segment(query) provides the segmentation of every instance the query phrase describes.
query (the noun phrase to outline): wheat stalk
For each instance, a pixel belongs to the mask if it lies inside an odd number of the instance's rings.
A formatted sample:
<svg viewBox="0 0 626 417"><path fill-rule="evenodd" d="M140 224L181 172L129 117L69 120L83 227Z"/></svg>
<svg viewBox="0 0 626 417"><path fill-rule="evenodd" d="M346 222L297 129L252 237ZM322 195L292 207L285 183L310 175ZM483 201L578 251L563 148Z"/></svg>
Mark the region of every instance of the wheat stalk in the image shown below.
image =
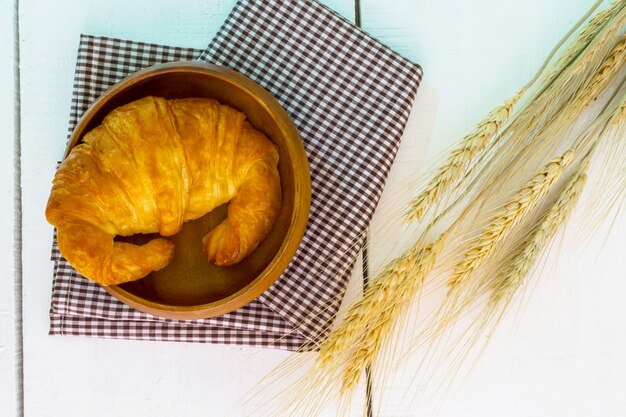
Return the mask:
<svg viewBox="0 0 626 417"><path fill-rule="evenodd" d="M487 146L492 138L498 133L503 125L511 116L513 107L523 95L525 90L521 89L514 97L508 99L501 105L492 110L485 119L478 124L473 131L465 136L460 143L451 153L447 160L437 171L423 192L416 197L410 202L406 217L407 221L420 221L428 207L438 202L443 194L449 190L450 185L457 181L463 174L475 156Z"/></svg>
<svg viewBox="0 0 626 417"><path fill-rule="evenodd" d="M552 160L528 182L521 187L514 195L512 199L503 206L488 226L484 229L474 245L466 252L461 262L458 263L449 282L449 287L454 287L466 281L475 269L481 265L484 261L497 247L500 242L507 236L509 231L518 223L525 218L546 194L560 177L565 169L573 159L574 155L573 151L568 151L561 156Z"/></svg>
<svg viewBox="0 0 626 417"><path fill-rule="evenodd" d="M370 315L368 325L361 332L360 342L355 346L343 373L342 392L348 392L355 388L365 368L369 366L380 350L383 343L389 337L393 325L397 318L406 311L422 286L425 278L433 269L436 259L442 248L445 237L441 235L438 240L425 246L419 244L420 250L413 249L396 259L383 273L389 281L393 281L394 285L389 285L379 297L375 297L377 302L376 308L366 311Z"/></svg>
<svg viewBox="0 0 626 417"><path fill-rule="evenodd" d="M425 190L411 200L404 218L410 221L420 220L440 202L443 212L438 209L433 220L418 229L417 243L387 266L372 280L362 299L348 310L346 319L319 344L319 354L298 384L299 389L290 396L277 397L280 408L300 417L306 409L315 415L334 398L350 399L366 367L381 364L384 370L387 358L398 361L395 355L404 349L400 362L412 348L428 347L426 361L435 350L447 349L455 338L445 332L454 328L471 308L478 307L480 314L477 321L469 326L458 340L462 341L460 356L451 356L454 352L445 350L443 358L454 366L482 336L486 326L498 324L494 314L503 313L548 242L567 218L585 186L590 154L602 134L597 127L608 120L590 111L594 118L580 127L573 122L591 100L607 97L608 87L623 67L626 51L624 34L626 0L620 0L590 19L555 60L550 56L538 73L517 95L496 108L468 134L427 181ZM426 330L413 329L408 348L396 345L392 335L402 324L413 301L431 289L436 293L448 283L448 291L440 306L426 321ZM537 210L574 160L585 155L577 170L557 192L553 203L541 212ZM464 249L461 260L449 268L437 259L444 251L454 256L460 246ZM624 105L613 120L621 126L611 137L619 137L626 118ZM556 148L569 150L546 164L544 155L553 155ZM300 369L304 361L295 358L289 369ZM495 270L495 274L474 278L481 272ZM437 239L431 239L436 230L447 230ZM507 263L501 273L495 269L503 261ZM461 195L460 199L451 203L447 199ZM528 236L520 236L525 229L531 231ZM526 182L528 172L536 173ZM442 267L434 274L435 263Z"/></svg>
<svg viewBox="0 0 626 417"><path fill-rule="evenodd" d="M537 131L525 147L516 154L511 153L510 157L516 157L507 165L508 176L498 173L497 177L501 184L505 183L514 177L517 172L527 171L534 161L533 156L539 152L550 153L561 144L555 139L562 132L567 131L581 114L591 105L623 69L626 62L626 36L623 35L610 51L604 60L598 64L597 70L592 73L573 96L559 106L554 118L539 128L535 125Z"/></svg>
<svg viewBox="0 0 626 417"><path fill-rule="evenodd" d="M430 268L431 257L433 262L436 255L433 250L433 244L425 245L420 241L402 255L394 260L379 274L373 279L363 297L350 308L343 323L331 332L325 342L321 345L319 355L316 362L317 366L323 368L331 366L347 351L356 349L357 343L363 340L365 333L372 324L373 318L379 317L386 311L393 309L396 304L415 295L421 284L425 274ZM404 293L404 297L397 298L398 293Z"/></svg>
<svg viewBox="0 0 626 417"><path fill-rule="evenodd" d="M626 4L625 0L617 0L608 8L599 12L591 18L587 24L579 33L558 59L551 71L547 73L544 83L551 83L561 72L567 65L580 55L591 41L597 36L607 23L610 20L619 13Z"/></svg>
<svg viewBox="0 0 626 417"><path fill-rule="evenodd" d="M353 347L355 342L360 338L364 330L370 323L372 317L376 317L379 308L383 308L390 293L398 287L402 279L407 279L407 276L415 270L418 258L423 249L420 242L410 249L401 257L392 262L384 271L371 281L367 291L362 298L353 305L348 312L344 321L341 325L331 331L327 339L321 346L316 365L320 367L327 367L333 364L339 356L339 352L345 352L348 348ZM404 271L402 275L397 271Z"/></svg>
<svg viewBox="0 0 626 417"><path fill-rule="evenodd" d="M551 124L555 115L562 114L564 109L572 108L571 102L581 88L602 64L614 45L616 36L621 35L626 21L625 0L621 0L600 20L595 22L597 27L593 30L587 31L588 26L582 31L588 34L569 46L576 49L577 53L570 52L563 55L567 59L562 62L557 63L551 71L558 73L558 77L547 76L540 90L533 99L532 105L527 106L527 111L521 114L512 124L512 128L520 135L525 135L533 131L541 131ZM590 24L594 23L593 18Z"/></svg>
<svg viewBox="0 0 626 417"><path fill-rule="evenodd" d="M588 179L587 174L589 167L589 161L587 160L559 194L555 203L542 218L511 263L509 267L501 274L497 276L492 286L493 291L489 299L489 305L494 307L503 303L506 305L511 298L535 263L537 258L547 243L566 219L578 201Z"/></svg>
<svg viewBox="0 0 626 417"><path fill-rule="evenodd" d="M551 128L546 131L542 132L544 136L537 138L543 140L545 135L553 134L574 121L589 104L597 99L615 77L623 68L626 62L626 35L622 35L621 39L618 41L596 71L582 87L578 93L567 103L559 113L558 118L551 124Z"/></svg>
<svg viewBox="0 0 626 417"><path fill-rule="evenodd" d="M405 253L402 259L397 259L391 264L382 273L372 280L363 298L356 302L349 310L343 323L331 331L328 337L321 346L316 365L320 367L329 367L339 356L339 352L345 352L348 348L353 347L355 342L360 339L364 329L369 325L371 319L376 316L378 309L384 306L387 301L387 297L399 284L401 279L406 278L406 274L402 276L396 272L401 269L407 273L413 272L419 254L422 250L418 244Z"/></svg>
<svg viewBox="0 0 626 417"><path fill-rule="evenodd" d="M560 190L555 201L541 218L517 251L508 265L487 285L481 288L481 294L486 295L478 316L467 325L466 331L452 343L451 348L445 356L447 362L439 365L446 369L449 374L453 376L472 348L482 340L485 346L489 339L482 339L485 332L496 327L507 310L513 298L523 283L524 279L535 264L540 254L547 244L567 218L578 201L587 181L587 173L589 166L589 158L586 158L579 169ZM455 325L460 317L458 310L456 315L443 316L443 326L436 335L443 336L442 330L446 327ZM464 294L465 301L464 306L470 306L471 302L467 301L468 295ZM472 302L476 300L475 295L469 295Z"/></svg>
<svg viewBox="0 0 626 417"><path fill-rule="evenodd" d="M603 138L609 139L611 136L608 127L618 121L624 110L626 97L622 93L624 89L620 88L599 116L595 118L592 124L580 134L574 142L572 148L571 155L585 155L579 171L579 178L575 184L581 188L566 186L557 198L558 202L570 193L577 198L576 193L582 190L583 182L586 178L586 174L591 156ZM441 330L460 317L463 310L482 296L490 294L491 298L495 297L495 283L503 282L502 273L496 272L497 280L491 280L488 273L468 292L456 291L450 294L446 304L447 308L443 310ZM499 309L497 304L488 303L479 320L480 325L478 329L484 329L487 324L491 322L493 316L498 310L503 313L508 303L502 303ZM521 257L510 271L520 273L525 258ZM553 207L555 211L550 212L552 216L558 214L563 207L562 202ZM542 223L544 226L550 224L550 217L547 223L543 224L544 217L537 221L540 224L532 228L531 236ZM532 245L530 245L525 253L526 257L531 253ZM525 259L529 262L528 267L532 265L533 260ZM521 272L520 279L528 271ZM568 200L572 205L576 203L572 200ZM556 218L561 222L565 220ZM576 175L571 178L577 179ZM543 231L538 229L538 233ZM518 282L513 280L512 283Z"/></svg>
<svg viewBox="0 0 626 417"><path fill-rule="evenodd" d="M619 0L608 9L600 12L592 18L566 50L550 68L541 80L541 88L532 91L529 98L530 102L507 127L513 133L505 142L523 143L529 138L545 138L546 132L541 132L552 122L556 112L557 117L565 117L569 122L576 112L591 100L588 95L593 93L577 94L579 85L585 82L589 69L599 65L598 61L616 34L622 29L626 16L623 12L626 1ZM426 187L419 195L409 202L405 217L406 222L421 220L426 212L441 200L443 196L460 187L470 174L480 163L473 164L475 158L485 149L500 142L504 135L504 125L511 118L513 107L539 77L543 71L543 67L535 77L513 97L492 111L484 120L479 123L473 132L465 136L443 164L438 168ZM598 88L594 96L606 85L621 66L623 59L623 49L618 45L595 76L595 84ZM574 104L583 102L576 111L572 111ZM533 130L539 133L535 136L531 135Z"/></svg>
<svg viewBox="0 0 626 417"><path fill-rule="evenodd" d="M626 35L624 35L616 45L597 71L590 80L584 87L573 101L572 106L572 110L568 112L570 120L578 116L581 110L592 101L596 99L599 95L614 78L615 75L623 68L626 63Z"/></svg>

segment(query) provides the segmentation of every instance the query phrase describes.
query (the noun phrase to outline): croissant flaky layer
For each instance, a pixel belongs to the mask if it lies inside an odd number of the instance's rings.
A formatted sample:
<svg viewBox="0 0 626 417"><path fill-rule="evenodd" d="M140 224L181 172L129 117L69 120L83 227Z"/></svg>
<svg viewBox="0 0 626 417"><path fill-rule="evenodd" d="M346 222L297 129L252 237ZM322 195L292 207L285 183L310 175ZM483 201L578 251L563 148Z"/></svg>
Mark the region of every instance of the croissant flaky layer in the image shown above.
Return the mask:
<svg viewBox="0 0 626 417"><path fill-rule="evenodd" d="M72 266L83 275L104 285L114 285L139 279L167 265L173 257L174 245L167 237L177 233L185 221L201 217L215 208L230 201L227 218L202 240L208 261L219 266L234 265L251 253L270 232L277 218L281 203L280 181L277 168L279 152L271 141L247 122L244 114L214 100L197 98L170 100L149 96L119 107L108 114L100 125L84 135L82 143L74 147L56 173L46 210L47 220L57 228L57 238L60 251ZM146 234L157 233L164 237L154 239L141 246L113 240L117 236L130 236L139 233Z"/></svg>

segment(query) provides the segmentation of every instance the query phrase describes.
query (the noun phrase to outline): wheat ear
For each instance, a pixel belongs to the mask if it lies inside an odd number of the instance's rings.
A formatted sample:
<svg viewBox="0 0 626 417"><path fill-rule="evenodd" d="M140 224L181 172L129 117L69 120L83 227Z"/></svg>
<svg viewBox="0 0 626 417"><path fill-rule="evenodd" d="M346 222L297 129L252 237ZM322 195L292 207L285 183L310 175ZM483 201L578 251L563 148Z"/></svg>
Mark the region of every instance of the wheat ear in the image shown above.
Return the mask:
<svg viewBox="0 0 626 417"><path fill-rule="evenodd" d="M578 113L591 101L596 99L626 63L626 35L623 35L622 37L588 83L584 87L578 95L577 99L573 105L574 113L572 117L578 116Z"/></svg>
<svg viewBox="0 0 626 417"><path fill-rule="evenodd" d="M373 295L377 307L370 312L369 326L364 329L354 352L349 358L342 377L342 393L351 392L357 385L364 370L369 366L380 351L383 344L388 338L395 322L408 308L414 300L426 277L434 267L436 259L443 247L444 235L441 235L435 242L427 245L422 249L409 251L395 261L383 273L387 281L392 281L397 284Z"/></svg>
<svg viewBox="0 0 626 417"><path fill-rule="evenodd" d="M422 274L425 255L432 252L432 245L425 245L420 241L402 255L390 263L382 272L372 279L368 288L362 299L356 302L349 310L343 323L332 331L321 347L316 363L317 367L326 367L336 362L343 354L356 348L358 342L363 339L364 334L372 323L376 324L381 311L389 308L393 303L397 302L397 289L402 288L405 295L414 295L421 284L423 278Z"/></svg>
<svg viewBox="0 0 626 417"><path fill-rule="evenodd" d="M443 194L448 191L449 187L461 177L475 156L481 151L485 149L492 139L511 116L513 107L523 95L525 90L521 89L515 96L508 99L501 105L492 110L485 119L480 122L471 133L467 134L456 148L452 150L450 155L443 165L439 167L424 191L411 201L406 216L406 221L417 221L421 220L428 207L438 202Z"/></svg>
<svg viewBox="0 0 626 417"><path fill-rule="evenodd" d="M505 271L495 279L492 288L492 293L489 299L489 305L493 307L504 304L505 305L511 300L515 292L519 288L525 277L534 265L537 258L547 243L567 218L578 201L587 181L587 173L589 166L589 161L585 161L579 170L559 194L555 203L542 218L511 263Z"/></svg>
<svg viewBox="0 0 626 417"><path fill-rule="evenodd" d="M552 160L538 173L534 175L532 179L521 187L514 195L512 199L505 204L478 237L473 245L465 254L463 258L457 265L449 283L450 288L466 281L475 269L479 267L487 257L491 254L512 228L529 214L532 210L547 193L562 174L564 170L571 162L574 156L574 152L568 151L561 156Z"/></svg>
<svg viewBox="0 0 626 417"><path fill-rule="evenodd" d="M452 184L456 183L466 172L472 161L480 151L484 150L511 116L513 106L540 75L538 75L514 96L492 111L484 120L480 122L472 132L464 137L459 144L451 153L445 163L438 168L426 187L421 193L410 202L405 217L408 222L421 220L428 209L441 200ZM541 81L542 89L544 89L552 83L556 77L578 57L598 35L610 20L618 14L626 5L625 0L618 0L608 8L594 15L560 56ZM535 117L531 117L531 121L535 121Z"/></svg>
<svg viewBox="0 0 626 417"><path fill-rule="evenodd" d="M608 8L599 12L593 16L576 37L560 56L552 69L546 76L544 80L544 84L550 84L560 73L571 62L577 57L598 34L610 19L614 17L626 4L625 0L617 0Z"/></svg>
<svg viewBox="0 0 626 417"><path fill-rule="evenodd" d="M341 325L331 331L327 339L321 344L319 355L316 361L316 367L330 367L343 355L352 348L361 337L365 329L377 314L379 309L387 302L388 295L399 285L400 275L393 272L401 264L408 264L419 255L420 250L417 245L406 253L403 261L397 259L383 272L370 282L368 289L362 298L349 309L345 319Z"/></svg>

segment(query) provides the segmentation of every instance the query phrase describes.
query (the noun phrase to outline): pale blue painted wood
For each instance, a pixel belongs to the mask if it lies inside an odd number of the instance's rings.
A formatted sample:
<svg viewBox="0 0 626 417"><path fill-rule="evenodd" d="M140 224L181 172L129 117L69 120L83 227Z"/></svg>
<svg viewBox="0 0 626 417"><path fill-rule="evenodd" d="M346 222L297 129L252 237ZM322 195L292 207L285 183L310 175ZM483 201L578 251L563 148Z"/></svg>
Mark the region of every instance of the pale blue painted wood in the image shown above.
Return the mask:
<svg viewBox="0 0 626 417"><path fill-rule="evenodd" d="M552 48L570 28L594 4L595 0L525 0L487 0L477 1L455 0L438 1L426 0L398 0L393 2L378 0L362 0L362 25L366 30L404 55L422 65L425 73L424 82L433 87L439 96L438 115L432 140L433 153L437 153L453 143L489 110L514 93L532 77Z"/></svg>
<svg viewBox="0 0 626 417"><path fill-rule="evenodd" d="M13 416L17 409L17 396L18 388L16 366L16 348L17 344L16 335L14 280L14 244L13 239L14 217L14 173L13 169L14 155L14 55L14 49L13 1L0 1L0 197L0 263L2 270L0 277L0 416Z"/></svg>
<svg viewBox="0 0 626 417"><path fill-rule="evenodd" d="M206 45L221 25L236 0L186 0L182 1L150 0L135 1L67 0L56 2L22 0L20 17L21 37L22 116L24 249L24 331L26 415L52 417L114 416L119 417L223 416L249 388L288 355L283 352L197 344L159 343L47 336L52 266L49 260L52 228L45 222L44 211L56 162L62 155L65 143L76 52L80 33L86 33L200 48ZM354 2L345 0L335 0L326 3L351 20L354 15ZM234 416L242 415L235 407Z"/></svg>
<svg viewBox="0 0 626 417"><path fill-rule="evenodd" d="M51 266L49 260L50 228L42 217L54 164L62 156L78 37L81 32L202 48L218 29L235 0L130 1L65 0L57 2L21 1L23 173L24 201L25 366L26 416L84 416L87 409L93 416L222 416L242 394L287 355L277 352L214 346L47 337ZM361 0L362 19L365 29L425 68L425 79L416 104L419 114L413 116L389 182L390 188L423 162L427 143L432 139L431 156L451 144L491 108L510 95L530 77L553 45L591 4L592 0L462 1ZM594 404L602 404L601 410L626 412L614 393L626 388L624 355L615 349L615 339L608 339L611 348L603 352L584 335L571 335L571 329L600 329L593 335L600 340L611 329L623 329L626 312L611 306L613 319L594 324L593 319L568 318L582 305L590 313L601 311L600 297L571 301L570 312L546 307L556 304L566 309L570 298L554 298L564 290L580 296L582 290L593 293L594 285L582 288L546 285L513 347L501 339L490 348L490 362L481 362L482 372L446 406L439 416L500 417L505 409L508 416L591 416L594 407L585 402L584 387L597 386L589 391ZM602 269L583 269L607 276L618 267L620 240L608 243ZM399 408L405 390L401 380L390 398L393 415L420 415L418 411L402 414ZM324 2L350 20L354 18L354 1L338 0ZM575 345L592 355L583 367L580 357L567 352L567 344L578 338L585 341ZM587 282L584 272L568 271L579 282ZM623 287L616 286L611 295L614 307ZM571 327L555 330L562 320ZM623 366L610 373L611 363ZM5 310L0 297L0 321ZM1 66L0 83L7 75ZM0 103L13 103L2 95ZM0 347L0 364L5 357ZM0 157L6 158L3 146Z"/></svg>
<svg viewBox="0 0 626 417"><path fill-rule="evenodd" d="M489 347L472 369L467 379L462 378L469 365L461 371L454 387L441 403L428 401L428 394L412 404L410 398L425 391L412 377L415 366L402 366L395 380L389 380L382 415L455 417L460 416L502 417L549 416L553 417L626 416L626 402L622 399L626 388L626 356L624 352L626 307L623 302L626 237L626 217L622 211L613 224L611 219L587 242L557 241L545 262L546 267L539 283L532 279L523 308L508 314L491 340ZM383 200L389 207L378 212L374 218L370 250L374 258L384 257L390 250L387 240L399 240L388 233L389 215L393 209L394 196L389 194L404 179L416 179L415 167L422 161L424 148L418 146L425 130L431 141L428 162L454 143L492 108L514 93L532 77L553 47L592 5L595 0L493 0L467 1L401 0L392 2L380 0L361 0L365 30L424 67L425 77L415 105L424 114L411 116L416 121L407 130ZM575 221L568 230L577 238ZM609 227L613 231L605 242Z"/></svg>

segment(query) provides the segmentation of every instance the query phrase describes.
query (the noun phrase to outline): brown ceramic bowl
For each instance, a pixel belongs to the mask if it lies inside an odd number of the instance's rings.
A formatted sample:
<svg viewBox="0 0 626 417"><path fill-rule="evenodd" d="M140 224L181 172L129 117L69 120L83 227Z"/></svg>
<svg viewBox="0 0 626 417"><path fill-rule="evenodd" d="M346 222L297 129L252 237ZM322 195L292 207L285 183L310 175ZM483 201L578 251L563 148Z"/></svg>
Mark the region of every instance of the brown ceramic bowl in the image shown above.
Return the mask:
<svg viewBox="0 0 626 417"><path fill-rule="evenodd" d="M252 254L237 265L226 268L209 265L202 253L201 237L225 218L227 205L220 207L197 220L186 223L178 234L173 237L176 246L174 260L165 268L137 281L116 286L103 287L112 295L123 302L143 312L172 319L197 319L217 316L246 305L271 286L285 269L296 252L307 224L310 201L310 179L307 158L296 129L284 109L266 90L248 78L230 69L204 63L187 62L158 65L139 71L113 86L90 107L76 126L66 152L66 157L73 146L80 142L84 134L101 123L102 119L114 108L148 95L170 98L203 97L212 98L242 111L255 128L265 133L279 148L279 169L283 198L281 212L271 233ZM153 237L137 236L129 240L139 242Z"/></svg>

